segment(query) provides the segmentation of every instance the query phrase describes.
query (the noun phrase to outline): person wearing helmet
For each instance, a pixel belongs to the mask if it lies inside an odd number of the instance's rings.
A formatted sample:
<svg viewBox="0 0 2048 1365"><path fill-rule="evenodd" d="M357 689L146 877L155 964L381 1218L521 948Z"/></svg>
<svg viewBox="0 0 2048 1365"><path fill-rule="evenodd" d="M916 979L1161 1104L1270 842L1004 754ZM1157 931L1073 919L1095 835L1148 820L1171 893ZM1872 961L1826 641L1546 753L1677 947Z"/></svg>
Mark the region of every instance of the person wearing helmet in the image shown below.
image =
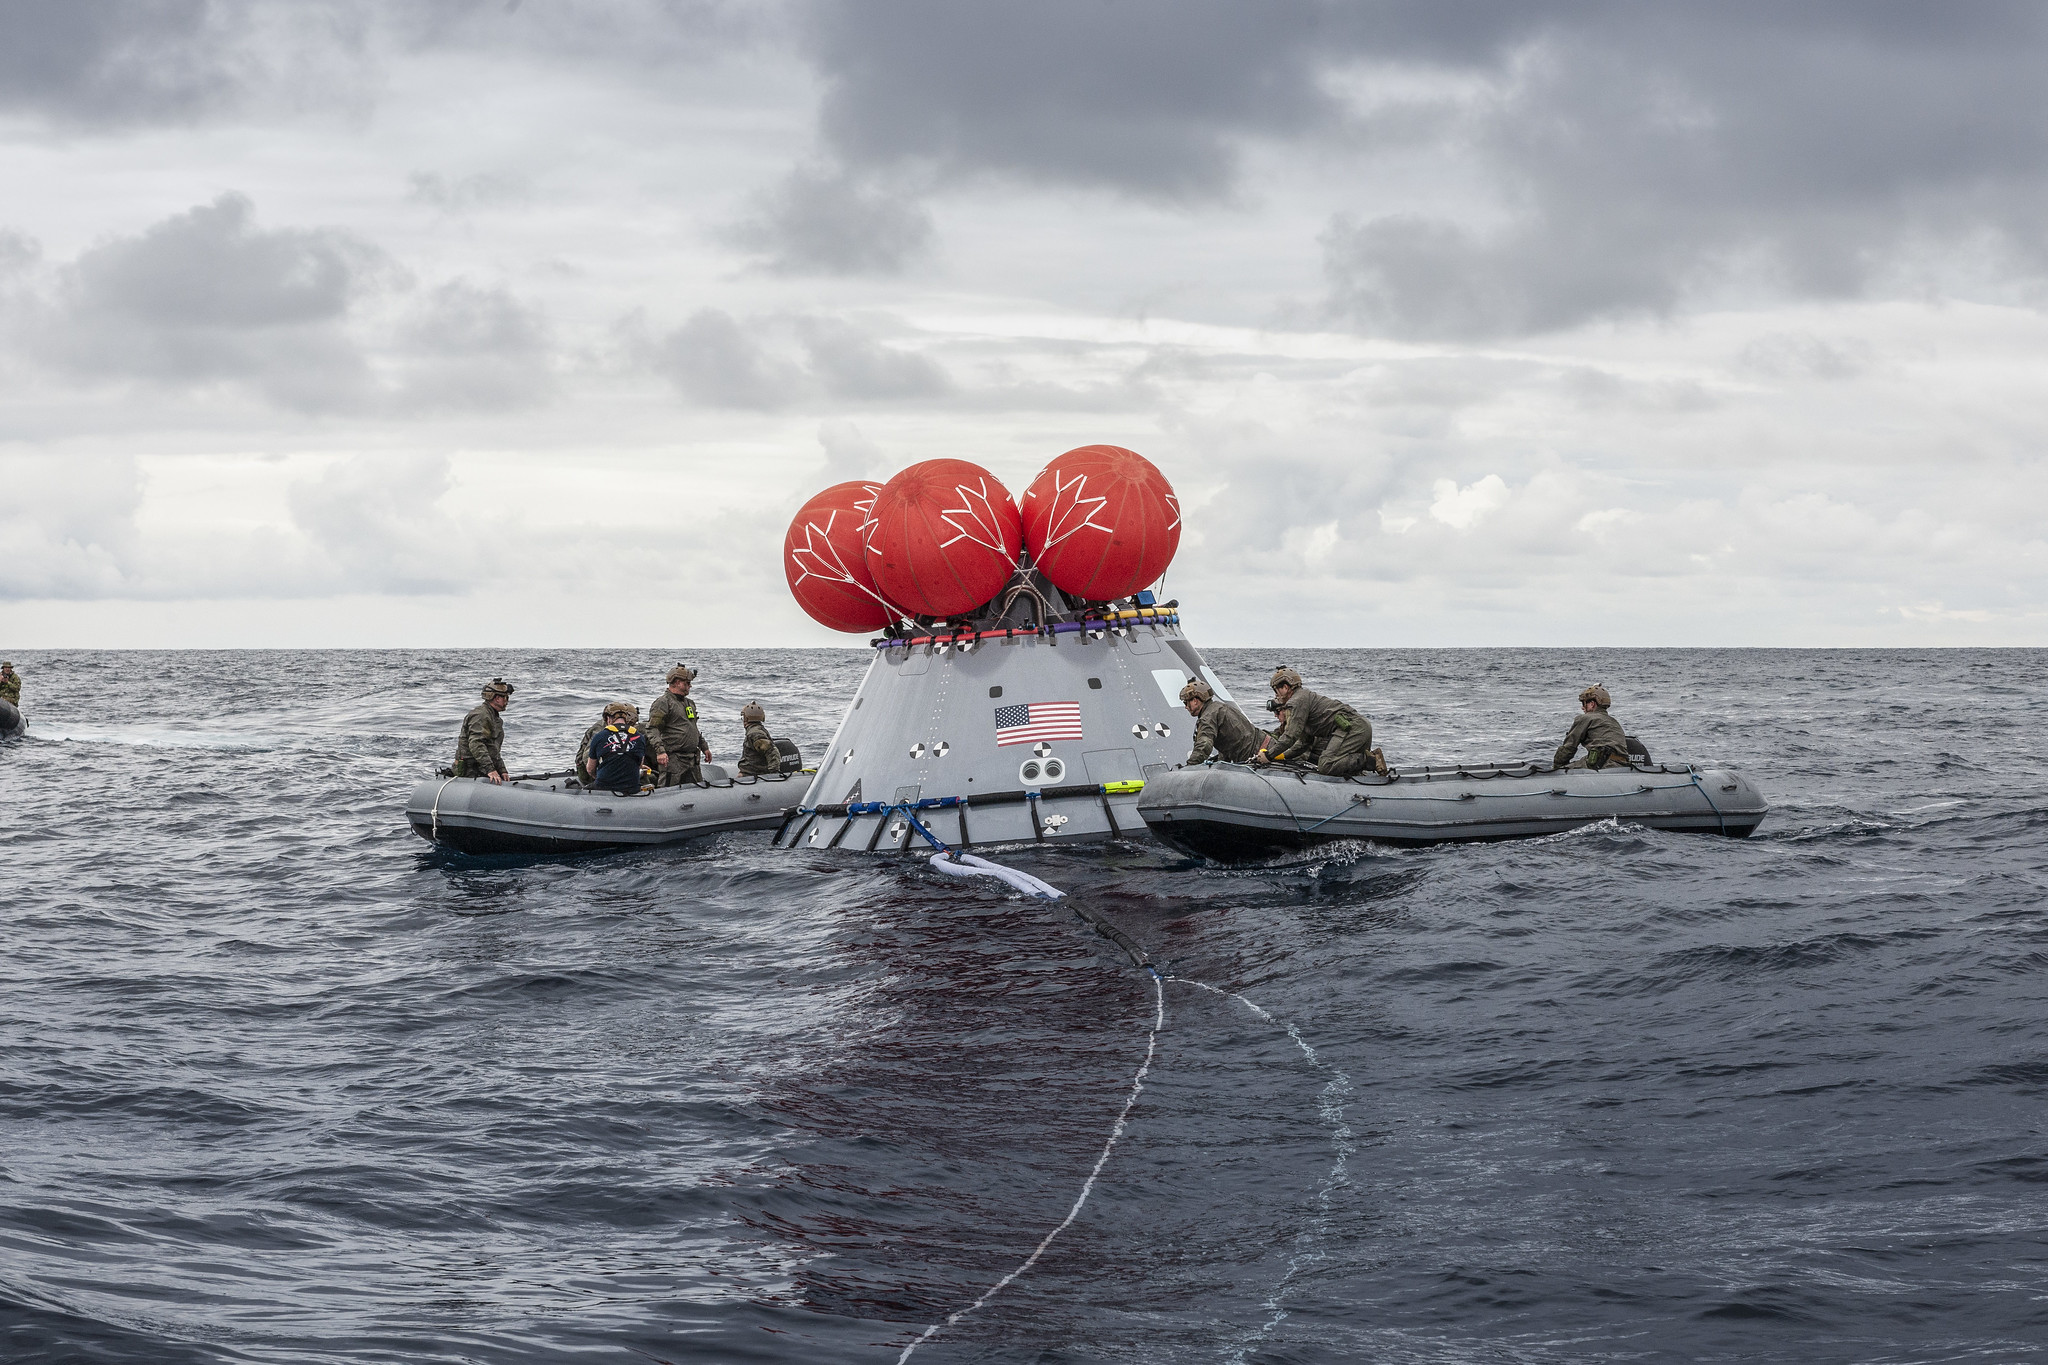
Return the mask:
<svg viewBox="0 0 2048 1365"><path fill-rule="evenodd" d="M516 687L499 677L482 687L482 703L465 716L458 738L458 746L452 768L453 776L485 779L493 783L501 783L508 778L501 753L505 730L501 717Z"/></svg>
<svg viewBox="0 0 2048 1365"><path fill-rule="evenodd" d="M698 783L702 780L701 763L714 757L699 730L697 709L688 696L698 671L679 663L670 669L666 676L667 689L653 701L648 713L646 734L660 770L659 785L664 787Z"/></svg>
<svg viewBox="0 0 2048 1365"><path fill-rule="evenodd" d="M0 662L0 700L4 700L18 708L20 700L22 681L11 662Z"/></svg>
<svg viewBox="0 0 2048 1365"><path fill-rule="evenodd" d="M1236 763L1247 762L1259 747L1260 733L1233 702L1216 699L1209 683L1191 678L1178 694L1187 711L1197 719L1187 766L1208 762L1212 755L1224 761Z"/></svg>
<svg viewBox="0 0 2048 1365"><path fill-rule="evenodd" d="M765 710L757 703L749 703L741 712L745 728L738 768L739 773L758 776L779 773L781 766L781 752L774 739L765 727Z"/></svg>
<svg viewBox="0 0 2048 1365"><path fill-rule="evenodd" d="M1274 729L1259 731L1259 744L1274 753L1279 752L1278 741L1285 731L1291 709L1274 698L1268 698L1264 706L1274 716ZM1313 744L1302 754L1301 762L1312 768L1316 763L1320 746Z"/></svg>
<svg viewBox="0 0 2048 1365"><path fill-rule="evenodd" d="M1587 748L1586 768L1597 771L1613 763L1627 764L1629 760L1629 742L1620 722L1610 715L1611 696L1603 686L1596 684L1585 689L1579 694L1580 712L1553 758L1553 767L1561 769L1570 764L1581 744Z"/></svg>
<svg viewBox="0 0 2048 1365"><path fill-rule="evenodd" d="M1352 776L1378 768L1371 742L1371 724L1348 704L1321 696L1305 688L1297 670L1284 666L1275 670L1270 679L1275 701L1289 713L1278 739L1261 745L1253 762L1277 761L1302 762L1313 756L1315 771L1323 775Z"/></svg>
<svg viewBox="0 0 2048 1365"><path fill-rule="evenodd" d="M623 796L637 794L641 786L641 770L648 753L648 741L638 728L638 708L628 702L620 701L606 705L603 725L592 733L584 766L591 788L598 790L607 790Z"/></svg>

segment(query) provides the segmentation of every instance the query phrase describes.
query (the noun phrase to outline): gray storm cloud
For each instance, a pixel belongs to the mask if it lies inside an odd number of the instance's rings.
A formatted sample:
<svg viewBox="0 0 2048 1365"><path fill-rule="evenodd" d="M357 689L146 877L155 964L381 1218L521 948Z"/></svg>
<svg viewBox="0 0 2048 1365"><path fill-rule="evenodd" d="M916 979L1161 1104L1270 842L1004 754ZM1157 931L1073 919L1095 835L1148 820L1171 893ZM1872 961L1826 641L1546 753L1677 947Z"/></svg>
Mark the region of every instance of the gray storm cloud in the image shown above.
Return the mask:
<svg viewBox="0 0 2048 1365"><path fill-rule="evenodd" d="M930 249L934 231L929 214L919 202L886 185L865 183L846 173L801 166L757 197L751 213L727 229L725 237L743 250L756 254L773 273L792 275L899 274Z"/></svg>
<svg viewBox="0 0 2048 1365"><path fill-rule="evenodd" d="M639 344L647 363L689 401L709 407L775 411L822 402L883 403L946 397L953 386L939 364L922 354L885 344L845 319L817 316L760 318L743 323L722 310L706 308L660 338Z"/></svg>
<svg viewBox="0 0 2048 1365"><path fill-rule="evenodd" d="M1603 317L1664 314L1729 282L1790 297L1850 298L1896 282L1961 245L1990 250L2003 271L2034 278L2048 262L2037 225L2048 193L2048 105L2036 91L2048 36L2048 15L2033 6L1574 4L1435 6L1405 3L1222 5L1057 3L1025 7L906 0L879 4L819 3L809 7L808 50L826 83L820 140L849 166L930 165L943 175L1053 181L1143 197L1200 202L1233 193L1246 148L1278 142L1432 151L1467 162L1492 193L1466 217L1414 209L1334 217L1322 239L1333 315L1365 330L1420 338L1546 332Z"/></svg>
<svg viewBox="0 0 2048 1365"><path fill-rule="evenodd" d="M90 386L134 380L195 393L220 384L242 388L284 409L312 414L520 407L546 402L554 385L553 345L547 320L504 287L455 279L421 292L393 256L356 233L336 228L260 227L251 200L232 192L128 236L103 240L58 269L42 294L19 283L39 255L24 238L8 237L17 304L10 312L9 336L20 353ZM391 320L366 316L367 306L407 301Z"/></svg>
<svg viewBox="0 0 2048 1365"><path fill-rule="evenodd" d="M856 165L922 161L953 177L998 174L1092 185L1171 200L1209 200L1229 191L1237 170L1237 140L1249 136L1288 136L1336 124L1338 107L1315 78L1330 22L1323 6L1291 0L1248 6L1221 0L1149 0L1113 5L1067 0L1028 5L902 0L873 4L826 1L806 9L806 44L827 85L819 122L826 145Z"/></svg>
<svg viewBox="0 0 2048 1365"><path fill-rule="evenodd" d="M249 199L231 194L154 225L136 236L108 241L87 251L65 270L42 337L41 355L86 381L137 378L173 384L244 382L286 407L321 410L356 406L371 382L366 361L344 327L351 307L391 278L394 266L383 252L352 234L336 230L258 229Z"/></svg>
<svg viewBox="0 0 2048 1365"><path fill-rule="evenodd" d="M289 5L255 0L12 0L0 8L0 110L25 113L63 125L112 126L189 123L245 112L256 106L274 109L355 99L361 96L371 7L346 0L294 0Z"/></svg>

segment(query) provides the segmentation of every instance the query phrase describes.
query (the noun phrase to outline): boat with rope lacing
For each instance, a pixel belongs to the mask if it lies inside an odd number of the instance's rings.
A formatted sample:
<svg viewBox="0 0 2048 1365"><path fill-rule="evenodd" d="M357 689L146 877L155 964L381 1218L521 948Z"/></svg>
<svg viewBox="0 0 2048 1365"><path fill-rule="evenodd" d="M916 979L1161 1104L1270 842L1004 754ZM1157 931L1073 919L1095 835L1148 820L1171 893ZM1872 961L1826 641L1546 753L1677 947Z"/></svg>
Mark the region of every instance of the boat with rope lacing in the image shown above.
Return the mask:
<svg viewBox="0 0 2048 1365"><path fill-rule="evenodd" d="M557 854L673 844L731 832L778 829L805 784L800 755L789 741L778 741L784 752L784 771L756 777L738 774L720 764L703 764L701 782L623 793L594 789L567 773L519 775L504 783L438 775L416 785L408 799L406 815L413 832L435 844L466 854Z"/></svg>
<svg viewBox="0 0 2048 1365"><path fill-rule="evenodd" d="M1224 862L1254 861L1342 839L1403 846L1539 837L1609 820L1658 829L1746 837L1759 826L1769 807L1750 781L1733 770L1640 761L1593 770L1528 762L1441 765L1393 769L1385 776L1331 777L1279 765L1206 764L1155 774L1147 782L1136 810L1154 836L1183 851Z"/></svg>

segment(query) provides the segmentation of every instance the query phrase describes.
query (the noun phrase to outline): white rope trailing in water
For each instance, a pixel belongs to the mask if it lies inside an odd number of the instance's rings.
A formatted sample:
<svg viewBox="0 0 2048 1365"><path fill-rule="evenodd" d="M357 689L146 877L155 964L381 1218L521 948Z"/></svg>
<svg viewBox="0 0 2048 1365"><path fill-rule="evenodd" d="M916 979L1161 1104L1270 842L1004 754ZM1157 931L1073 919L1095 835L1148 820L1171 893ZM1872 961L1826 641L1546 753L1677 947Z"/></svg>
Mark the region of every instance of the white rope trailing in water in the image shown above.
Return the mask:
<svg viewBox="0 0 2048 1365"><path fill-rule="evenodd" d="M898 1365L903 1365L920 1346L944 1329L955 1325L979 1309L1033 1266L1060 1233L1073 1223L1087 1200L1118 1142L1126 1130L1130 1113L1141 1092L1155 1054L1159 1032L1163 1029L1164 1007L1163 978L1154 971L1151 975L1155 989L1155 1016L1149 1033L1144 1058L1133 1079L1132 1087L1101 1151L1079 1193L1063 1220L1046 1235L1023 1261L968 1305L927 1328L904 1348L898 1359Z"/></svg>
<svg viewBox="0 0 2048 1365"><path fill-rule="evenodd" d="M1283 1028L1312 1068L1330 1077L1318 1097L1319 1113L1329 1129L1336 1160L1317 1186L1317 1214L1296 1240L1297 1249L1263 1306L1270 1315L1266 1322L1239 1341L1229 1359L1232 1365L1244 1365L1248 1351L1273 1333L1288 1315L1285 1304L1291 1284L1300 1271L1325 1259L1324 1245L1333 1208L1335 1191L1349 1184L1348 1159L1353 1150L1353 1133L1345 1119L1344 1103L1354 1092L1349 1076L1322 1060L1293 1023L1283 1024L1248 997L1190 978L1172 976L1167 979L1240 1002L1264 1023Z"/></svg>
<svg viewBox="0 0 2048 1365"><path fill-rule="evenodd" d="M1347 1164L1353 1134L1345 1122L1343 1102L1353 1091L1346 1074L1322 1061L1294 1024L1283 1024L1246 996L1190 978L1162 975L1139 946L1107 919L1070 901L1078 916L1125 949L1132 961L1149 975L1155 987L1155 1010L1143 1059L1103 1148L1068 1213L1019 1264L968 1305L929 1327L904 1347L896 1365L904 1365L919 1346L973 1314L1032 1267L1062 1231L1076 1220L1128 1125L1129 1116L1143 1088L1164 1022L1164 982L1172 980L1240 1002L1265 1023L1283 1028L1313 1068L1331 1077L1319 1096L1319 1112L1331 1131L1336 1161L1317 1186L1317 1215L1297 1240L1298 1249L1263 1305L1270 1317L1240 1341L1231 1360L1243 1365L1248 1349L1270 1335L1288 1315L1284 1305L1290 1285L1301 1268L1321 1261L1336 1188L1349 1183ZM906 819L935 850L928 863L942 874L961 878L985 876L1000 880L1025 894L1048 900L1065 900L1064 893L1035 876L951 848L920 822L910 809L902 807Z"/></svg>

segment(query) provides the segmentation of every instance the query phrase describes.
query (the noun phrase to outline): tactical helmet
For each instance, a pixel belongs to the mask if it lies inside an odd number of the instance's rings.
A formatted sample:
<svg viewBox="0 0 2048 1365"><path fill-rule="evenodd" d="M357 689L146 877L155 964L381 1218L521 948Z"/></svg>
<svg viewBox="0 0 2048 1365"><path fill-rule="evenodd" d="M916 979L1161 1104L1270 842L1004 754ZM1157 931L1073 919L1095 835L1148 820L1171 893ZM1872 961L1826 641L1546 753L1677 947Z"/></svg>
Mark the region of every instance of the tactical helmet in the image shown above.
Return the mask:
<svg viewBox="0 0 2048 1365"><path fill-rule="evenodd" d="M1611 706L1611 696L1604 686L1596 684L1586 688L1579 693L1578 700L1582 703L1589 701L1595 702L1600 708L1605 709Z"/></svg>
<svg viewBox="0 0 2048 1365"><path fill-rule="evenodd" d="M486 698L497 696L509 697L516 689L514 685L507 682L501 678L495 678L492 682L485 684L482 690L482 695Z"/></svg>
<svg viewBox="0 0 2048 1365"><path fill-rule="evenodd" d="M678 681L693 681L698 674L697 670L678 663L667 672L666 683L672 684Z"/></svg>
<svg viewBox="0 0 2048 1365"><path fill-rule="evenodd" d="M616 716L624 716L629 722L636 722L638 718L638 710L636 705L627 701L616 701L606 705L603 712L605 719L609 720Z"/></svg>
<svg viewBox="0 0 2048 1365"><path fill-rule="evenodd" d="M1287 707L1276 697L1267 699L1265 703L1265 707L1268 711L1276 714Z"/></svg>
<svg viewBox="0 0 2048 1365"><path fill-rule="evenodd" d="M757 703L749 703L742 709L741 716L744 722L751 724L765 722L765 710Z"/></svg>
<svg viewBox="0 0 2048 1365"><path fill-rule="evenodd" d="M1302 686L1302 680L1300 674L1290 666L1282 666L1275 669L1269 681L1269 686L1275 689L1284 684L1297 689Z"/></svg>
<svg viewBox="0 0 2048 1365"><path fill-rule="evenodd" d="M1180 691L1179 698L1183 704L1191 699L1198 699L1206 703L1213 699L1213 689L1205 682L1198 679L1190 679Z"/></svg>

